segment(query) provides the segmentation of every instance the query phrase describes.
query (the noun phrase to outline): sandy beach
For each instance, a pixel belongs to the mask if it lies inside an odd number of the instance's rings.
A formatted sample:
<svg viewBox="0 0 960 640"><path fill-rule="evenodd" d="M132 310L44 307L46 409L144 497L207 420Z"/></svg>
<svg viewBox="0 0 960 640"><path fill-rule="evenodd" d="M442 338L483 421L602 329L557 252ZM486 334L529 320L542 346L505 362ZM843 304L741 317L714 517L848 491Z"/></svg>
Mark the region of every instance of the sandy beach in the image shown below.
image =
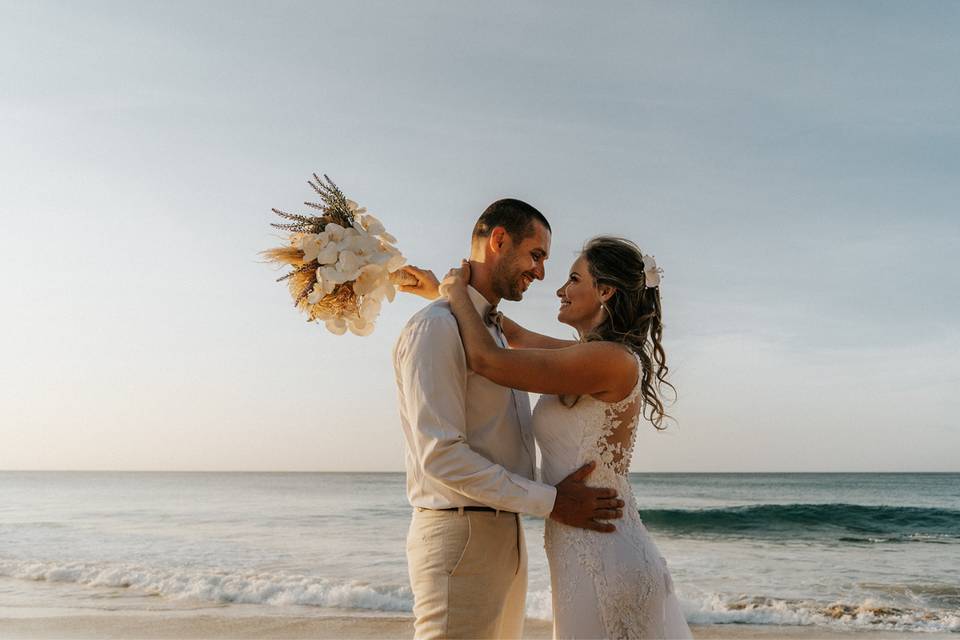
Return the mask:
<svg viewBox="0 0 960 640"><path fill-rule="evenodd" d="M166 614L113 614L54 616L19 618L0 618L0 637L7 639L145 639L278 639L288 640L313 639L334 639L413 638L412 620L407 617L378 617L374 618L340 617L245 616L187 615L171 616ZM816 627L739 625L738 624L693 626L694 635L697 640L747 638L766 639L780 638L878 640L892 640L917 637L915 633L864 630L840 632ZM551 638L550 623L538 620L527 620L524 638ZM950 638L950 634L924 634L924 638Z"/></svg>

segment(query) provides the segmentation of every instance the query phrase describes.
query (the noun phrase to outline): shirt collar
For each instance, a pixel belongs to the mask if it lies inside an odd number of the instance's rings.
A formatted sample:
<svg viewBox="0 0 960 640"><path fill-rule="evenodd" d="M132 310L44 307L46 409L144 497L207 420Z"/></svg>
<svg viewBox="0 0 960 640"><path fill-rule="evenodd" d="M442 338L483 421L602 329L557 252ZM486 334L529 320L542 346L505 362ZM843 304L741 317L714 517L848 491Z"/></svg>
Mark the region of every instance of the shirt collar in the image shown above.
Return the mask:
<svg viewBox="0 0 960 640"><path fill-rule="evenodd" d="M497 305L491 305L484 296L471 285L467 285L467 289L468 293L477 311L482 318L486 318L491 309L495 308Z"/></svg>

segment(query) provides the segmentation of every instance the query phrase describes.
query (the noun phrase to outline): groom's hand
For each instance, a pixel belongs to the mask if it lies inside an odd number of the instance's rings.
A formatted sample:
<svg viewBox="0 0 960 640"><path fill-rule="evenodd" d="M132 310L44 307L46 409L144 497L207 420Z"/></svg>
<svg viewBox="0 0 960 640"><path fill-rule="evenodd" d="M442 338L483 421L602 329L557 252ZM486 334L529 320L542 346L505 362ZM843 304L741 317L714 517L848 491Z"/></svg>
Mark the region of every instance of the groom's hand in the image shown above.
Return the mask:
<svg viewBox="0 0 960 640"><path fill-rule="evenodd" d="M549 516L559 522L575 527L603 532L612 532L616 530L612 523L598 521L622 518L624 502L617 498L617 493L614 489L588 487L583 480L595 469L595 462L589 462L568 476L556 485L557 494L553 510Z"/></svg>

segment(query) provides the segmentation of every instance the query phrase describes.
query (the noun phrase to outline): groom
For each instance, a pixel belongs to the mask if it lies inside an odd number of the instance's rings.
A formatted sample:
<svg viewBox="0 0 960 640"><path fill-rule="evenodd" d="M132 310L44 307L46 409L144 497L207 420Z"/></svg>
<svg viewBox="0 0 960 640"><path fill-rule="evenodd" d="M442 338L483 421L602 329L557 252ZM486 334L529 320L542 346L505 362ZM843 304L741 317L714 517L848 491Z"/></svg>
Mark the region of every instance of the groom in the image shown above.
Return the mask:
<svg viewBox="0 0 960 640"><path fill-rule="evenodd" d="M394 362L405 447L407 494L414 511L407 541L408 568L414 597L415 635L417 639L450 638L518 638L522 635L527 581L527 555L519 513L551 518L572 526L608 532L613 526L595 519L610 519L623 504L612 489L588 488L583 482L594 466L588 463L554 487L534 481L535 453L528 394L500 386L468 370L456 321L445 300L437 300L413 316L402 331L394 348ZM549 221L531 205L515 199L501 199L490 205L477 221L472 234L470 295L498 344L507 347L495 309L501 299L520 301L529 284L544 277L544 263L549 254L551 235ZM438 297L436 280L431 273L407 266L406 271L416 277L419 284L401 288L430 299Z"/></svg>

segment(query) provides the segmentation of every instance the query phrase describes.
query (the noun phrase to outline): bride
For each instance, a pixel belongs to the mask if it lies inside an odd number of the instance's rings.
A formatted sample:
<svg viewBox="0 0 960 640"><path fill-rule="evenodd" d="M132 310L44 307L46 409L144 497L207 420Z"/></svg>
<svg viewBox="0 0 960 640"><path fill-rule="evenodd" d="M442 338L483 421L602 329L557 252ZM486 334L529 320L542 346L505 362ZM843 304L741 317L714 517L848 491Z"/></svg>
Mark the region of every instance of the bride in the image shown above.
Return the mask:
<svg viewBox="0 0 960 640"><path fill-rule="evenodd" d="M497 318L512 349L500 348L494 341L468 295L469 263L450 271L442 285L458 323L469 368L500 385L542 394L533 413L533 429L542 453L543 482L555 484L588 461L598 463L589 484L615 488L628 505L613 534L571 527L547 518L545 526L545 546L550 566L554 617L554 638L691 638L676 597L667 565L640 519L628 475L638 424L644 419L659 429L665 416L661 392L667 368L661 340L662 329L658 271L650 256L644 256L633 242L611 236L590 239L571 268L566 283L556 292L561 302L557 320L578 330L579 341L559 340L530 331L501 316Z"/></svg>

